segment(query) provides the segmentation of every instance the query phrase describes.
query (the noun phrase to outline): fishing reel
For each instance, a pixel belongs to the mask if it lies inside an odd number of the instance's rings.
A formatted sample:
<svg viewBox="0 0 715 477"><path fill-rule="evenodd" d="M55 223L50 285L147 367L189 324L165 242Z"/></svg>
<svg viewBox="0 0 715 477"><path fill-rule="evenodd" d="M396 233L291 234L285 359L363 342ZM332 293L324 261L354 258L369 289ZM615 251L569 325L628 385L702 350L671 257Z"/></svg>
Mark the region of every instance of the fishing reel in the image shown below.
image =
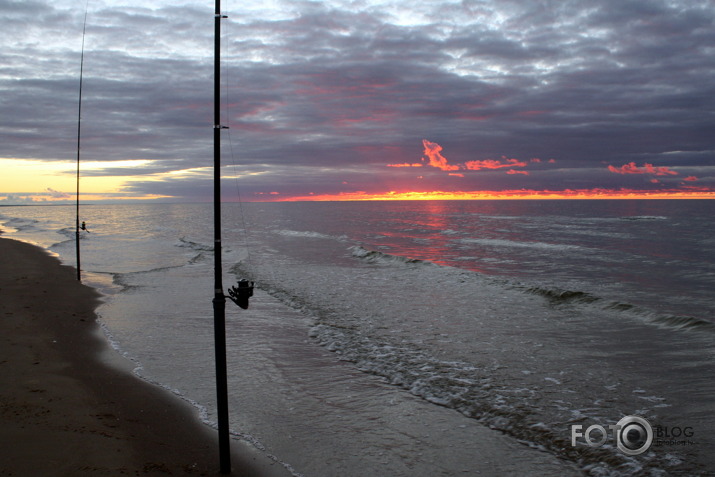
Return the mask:
<svg viewBox="0 0 715 477"><path fill-rule="evenodd" d="M241 279L236 286L232 286L228 291L229 298L242 309L247 309L249 305L249 299L253 294L254 282L245 279Z"/></svg>

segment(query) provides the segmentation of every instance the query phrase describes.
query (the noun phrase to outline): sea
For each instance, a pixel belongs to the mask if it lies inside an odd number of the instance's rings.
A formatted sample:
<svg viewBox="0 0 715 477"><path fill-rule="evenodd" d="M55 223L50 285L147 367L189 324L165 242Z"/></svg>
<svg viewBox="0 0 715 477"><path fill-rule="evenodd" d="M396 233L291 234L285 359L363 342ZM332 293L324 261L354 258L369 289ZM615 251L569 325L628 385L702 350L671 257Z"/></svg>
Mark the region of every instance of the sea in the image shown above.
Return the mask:
<svg viewBox="0 0 715 477"><path fill-rule="evenodd" d="M256 283L248 310L226 303L231 433L297 476L406 475L477 475L469 461L477 458L484 430L509 444L567 463L584 475L715 475L715 200L510 200L502 201L413 201L225 203L222 209L223 279L226 289L244 277ZM216 426L213 326L214 234L212 204L145 204L81 205L79 218L88 224L80 239L83 282L104 293L97 317L109 343L132 364L135 373L192 403L206 424ZM36 244L75 266L75 206L0 206L0 227L6 237ZM427 432L421 423L437 417L445 424Z"/></svg>

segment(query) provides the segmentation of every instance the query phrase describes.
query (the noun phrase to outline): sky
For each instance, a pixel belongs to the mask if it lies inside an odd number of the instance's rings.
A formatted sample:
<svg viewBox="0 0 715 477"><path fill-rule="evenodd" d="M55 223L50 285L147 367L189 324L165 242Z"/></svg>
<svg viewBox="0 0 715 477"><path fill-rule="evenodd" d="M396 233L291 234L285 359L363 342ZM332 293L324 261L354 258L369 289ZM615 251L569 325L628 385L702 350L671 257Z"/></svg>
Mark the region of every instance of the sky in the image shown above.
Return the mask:
<svg viewBox="0 0 715 477"><path fill-rule="evenodd" d="M225 201L407 199L715 197L715 0L585 0L341 1L222 1L222 110L222 193ZM80 71L82 65L81 161L80 189L82 201L211 201L213 185L213 71L214 1L88 0L0 0L0 204L61 203L75 200Z"/></svg>

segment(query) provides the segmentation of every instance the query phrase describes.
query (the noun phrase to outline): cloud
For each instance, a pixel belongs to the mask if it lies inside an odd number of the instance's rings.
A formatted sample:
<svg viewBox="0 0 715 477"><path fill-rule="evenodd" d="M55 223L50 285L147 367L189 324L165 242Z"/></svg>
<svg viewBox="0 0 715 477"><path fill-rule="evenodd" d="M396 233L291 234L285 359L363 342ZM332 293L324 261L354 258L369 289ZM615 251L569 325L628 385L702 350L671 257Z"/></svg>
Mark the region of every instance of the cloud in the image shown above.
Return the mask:
<svg viewBox="0 0 715 477"><path fill-rule="evenodd" d="M498 160L491 159L467 161L463 164L449 164L448 159L441 154L443 148L439 144L423 139L424 153L428 162L427 165L445 171L455 171L459 170L476 171L487 169L497 169L519 167L526 167L529 163L513 158L508 158L505 156ZM388 164L389 167L417 167L423 165L418 163L416 164L402 163L404 164ZM525 171L515 171L511 168L506 174L519 174L528 175L529 173ZM447 175L459 177L465 177L465 174L451 172ZM540 159L531 159L531 163L540 163Z"/></svg>
<svg viewBox="0 0 715 477"><path fill-rule="evenodd" d="M423 139L424 153L428 160L428 165L445 171L454 171L460 168L458 165L450 165L445 157L441 155L442 148L439 144Z"/></svg>
<svg viewBox="0 0 715 477"><path fill-rule="evenodd" d="M480 161L469 161L465 163L465 167L470 170L493 169L505 168L514 167L524 167L528 164L517 159L508 159L505 157L503 157L504 163L499 160L488 159Z"/></svg>
<svg viewBox="0 0 715 477"><path fill-rule="evenodd" d="M69 194L63 192L57 191L51 188L46 188L46 191L52 199L61 199L70 198L73 197Z"/></svg>
<svg viewBox="0 0 715 477"><path fill-rule="evenodd" d="M715 174L708 170L714 157L715 93L706 78L715 76L715 13L709 0L601 2L526 2L485 0L478 2L351 2L347 1L277 2L233 5L223 26L223 122L231 128L223 133L224 164L238 164L246 190L292 194L428 187L477 189L484 186L482 173L491 173L490 188L508 190L527 189L659 188L642 177L668 178L677 171L699 179L699 186L715 188ZM109 163L89 175L127 176L126 160L147 160L151 166L130 169L148 180L129 183L125 193L146 193L151 187L189 201L204 196L207 185L203 176L171 177L184 171L212 166L212 85L213 6L191 0L181 3L159 0L149 9L139 0L114 0L90 5L85 53L82 125L82 158ZM0 32L1 157L45 161L68 161L76 154L77 98L83 7L65 0L11 1L0 2L5 27Z"/></svg>
<svg viewBox="0 0 715 477"><path fill-rule="evenodd" d="M35 203L34 198L28 195L16 194L8 194L4 197L0 198L0 202L5 203L5 205L18 205Z"/></svg>
<svg viewBox="0 0 715 477"><path fill-rule="evenodd" d="M411 163L413 164L406 163L403 163L399 164L387 164L387 167L394 167L398 168L405 167L421 167L424 165L421 163Z"/></svg>
<svg viewBox="0 0 715 477"><path fill-rule="evenodd" d="M658 176L678 175L678 173L665 166L657 167L653 166L652 164L646 163L641 167L636 166L635 162L631 162L624 165L619 168L609 165L608 170L615 173L624 174L650 174Z"/></svg>

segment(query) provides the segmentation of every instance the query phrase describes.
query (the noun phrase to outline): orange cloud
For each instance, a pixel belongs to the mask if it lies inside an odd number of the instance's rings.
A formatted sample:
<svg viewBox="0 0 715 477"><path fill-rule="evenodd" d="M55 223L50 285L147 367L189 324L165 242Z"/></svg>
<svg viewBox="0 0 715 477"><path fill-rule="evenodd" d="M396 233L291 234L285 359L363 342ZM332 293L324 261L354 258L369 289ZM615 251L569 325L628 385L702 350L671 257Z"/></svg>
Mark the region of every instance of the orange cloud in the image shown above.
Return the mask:
<svg viewBox="0 0 715 477"><path fill-rule="evenodd" d="M455 165L449 165L447 159L439 153L443 148L439 144L423 139L424 153L428 158L430 166L438 168L445 171L450 171L459 170L459 166Z"/></svg>
<svg viewBox="0 0 715 477"><path fill-rule="evenodd" d="M666 167L657 167L645 162L643 167L636 166L635 162L631 162L624 165L619 168L609 165L608 168L611 172L622 174L651 174L659 176L672 175L678 175L678 173Z"/></svg>
<svg viewBox="0 0 715 477"><path fill-rule="evenodd" d="M683 179L685 181L696 181L699 179L695 176L689 176Z"/></svg>
<svg viewBox="0 0 715 477"><path fill-rule="evenodd" d="M501 159L507 161L503 163L499 160L488 159L480 161L469 161L465 163L465 167L470 170L493 169L512 167L524 167L528 164L517 159L507 159L504 155Z"/></svg>
<svg viewBox="0 0 715 477"><path fill-rule="evenodd" d="M531 174L527 171L519 171L511 169L506 172L506 173L511 175L516 174L528 175Z"/></svg>
<svg viewBox="0 0 715 477"><path fill-rule="evenodd" d="M409 167L417 167L430 166L445 171L472 170L476 171L486 169L493 169L510 168L507 174L518 174L529 175L529 172L516 172L511 168L518 167L526 167L529 163L513 158L507 158L507 156L502 156L500 160L490 159L470 161L463 164L449 164L448 159L441 154L443 148L439 144L423 139L424 152L423 163L403 163L387 164L387 167L394 167L398 168ZM535 163L543 162L538 158L531 158L528 162ZM450 173L451 176L465 177L460 173ZM554 163L555 159L549 159L548 163Z"/></svg>

